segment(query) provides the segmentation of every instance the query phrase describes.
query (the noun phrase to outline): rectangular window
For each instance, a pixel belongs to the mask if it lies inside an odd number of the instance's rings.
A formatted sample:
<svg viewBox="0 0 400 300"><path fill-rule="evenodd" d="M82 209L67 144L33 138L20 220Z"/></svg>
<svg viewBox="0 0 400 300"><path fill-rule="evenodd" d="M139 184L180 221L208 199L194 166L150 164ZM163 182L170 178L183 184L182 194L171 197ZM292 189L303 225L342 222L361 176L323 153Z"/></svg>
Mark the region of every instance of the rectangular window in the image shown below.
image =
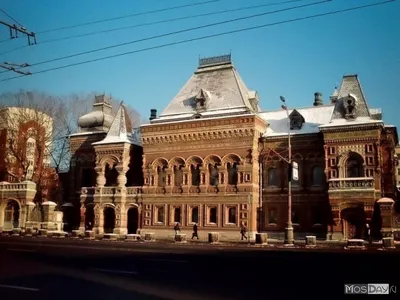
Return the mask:
<svg viewBox="0 0 400 300"><path fill-rule="evenodd" d="M228 207L226 212L227 214L227 223L232 224L237 224L237 207L235 206L231 207Z"/></svg>
<svg viewBox="0 0 400 300"><path fill-rule="evenodd" d="M191 223L199 223L199 207L193 207L191 210Z"/></svg>
<svg viewBox="0 0 400 300"><path fill-rule="evenodd" d="M181 209L180 207L176 207L175 209L174 207L174 222L177 223L181 223Z"/></svg>
<svg viewBox="0 0 400 300"><path fill-rule="evenodd" d="M336 158L331 158L330 161L330 166L332 167L336 166Z"/></svg>
<svg viewBox="0 0 400 300"><path fill-rule="evenodd" d="M273 208L272 209L268 209L268 221L267 219L268 224L277 224L277 209Z"/></svg>
<svg viewBox="0 0 400 300"><path fill-rule="evenodd" d="M217 222L217 209L216 207L212 207L210 208L209 209L209 214L208 219L209 223L216 224Z"/></svg>
<svg viewBox="0 0 400 300"><path fill-rule="evenodd" d="M334 147L329 147L329 153L330 155L334 155L336 152L336 148Z"/></svg>
<svg viewBox="0 0 400 300"><path fill-rule="evenodd" d="M372 144L368 144L367 146L366 144L366 152L370 153L373 152L373 145Z"/></svg>
<svg viewBox="0 0 400 300"><path fill-rule="evenodd" d="M374 170L372 169L367 169L366 172L366 176L369 177L374 177Z"/></svg>
<svg viewBox="0 0 400 300"><path fill-rule="evenodd" d="M163 206L160 206L155 208L155 219L156 223L160 223L163 224L165 219L165 211Z"/></svg>

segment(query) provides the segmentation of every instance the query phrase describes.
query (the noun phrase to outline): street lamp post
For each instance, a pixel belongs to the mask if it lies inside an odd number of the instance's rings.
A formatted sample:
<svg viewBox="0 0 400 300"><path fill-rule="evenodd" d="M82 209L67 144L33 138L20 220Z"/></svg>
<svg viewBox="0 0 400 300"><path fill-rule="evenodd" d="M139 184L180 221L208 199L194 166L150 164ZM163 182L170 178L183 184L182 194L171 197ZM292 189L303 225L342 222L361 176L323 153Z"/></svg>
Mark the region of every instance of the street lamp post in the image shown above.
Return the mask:
<svg viewBox="0 0 400 300"><path fill-rule="evenodd" d="M292 183L292 172L289 172L288 181L288 219L287 226L285 229L285 242L284 240L285 245L290 246L294 244L294 238L292 220L292 191L291 187ZM288 157L289 171L293 170L292 169L292 157L290 125L290 119L288 109L287 107L285 98L282 96L280 96L280 99L283 103L281 107L286 111L288 124Z"/></svg>

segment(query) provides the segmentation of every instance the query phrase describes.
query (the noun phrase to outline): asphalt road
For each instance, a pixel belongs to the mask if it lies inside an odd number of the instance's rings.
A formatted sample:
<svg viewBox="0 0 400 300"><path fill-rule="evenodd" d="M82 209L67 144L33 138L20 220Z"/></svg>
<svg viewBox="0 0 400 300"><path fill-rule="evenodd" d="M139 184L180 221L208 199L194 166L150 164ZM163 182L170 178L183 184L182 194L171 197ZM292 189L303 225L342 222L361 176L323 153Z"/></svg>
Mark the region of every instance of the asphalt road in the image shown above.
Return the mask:
<svg viewBox="0 0 400 300"><path fill-rule="evenodd" d="M251 248L232 246L183 245L148 243L137 243L17 237L0 237L0 299L78 300L83 299L109 300L142 299L208 299L333 299L358 298L353 295L344 296L344 283L388 283L397 286L400 295L400 252L380 251L330 251L266 248ZM400 299L399 295L390 295L386 298Z"/></svg>

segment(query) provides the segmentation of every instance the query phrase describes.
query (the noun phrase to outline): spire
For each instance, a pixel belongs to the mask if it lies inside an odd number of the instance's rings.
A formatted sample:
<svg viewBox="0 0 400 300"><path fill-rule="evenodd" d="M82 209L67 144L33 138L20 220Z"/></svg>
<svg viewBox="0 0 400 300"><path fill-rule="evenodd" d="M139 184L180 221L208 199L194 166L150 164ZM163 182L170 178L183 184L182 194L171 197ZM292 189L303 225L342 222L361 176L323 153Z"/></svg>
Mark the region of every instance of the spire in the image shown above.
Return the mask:
<svg viewBox="0 0 400 300"><path fill-rule="evenodd" d="M330 97L331 104L337 103L336 102L338 98L338 96L339 92L338 94L337 84L335 84L335 88L334 91Z"/></svg>
<svg viewBox="0 0 400 300"><path fill-rule="evenodd" d="M99 142L93 144L120 143L124 142L131 143L131 134L132 128L130 120L125 107L122 102L117 112L105 139Z"/></svg>

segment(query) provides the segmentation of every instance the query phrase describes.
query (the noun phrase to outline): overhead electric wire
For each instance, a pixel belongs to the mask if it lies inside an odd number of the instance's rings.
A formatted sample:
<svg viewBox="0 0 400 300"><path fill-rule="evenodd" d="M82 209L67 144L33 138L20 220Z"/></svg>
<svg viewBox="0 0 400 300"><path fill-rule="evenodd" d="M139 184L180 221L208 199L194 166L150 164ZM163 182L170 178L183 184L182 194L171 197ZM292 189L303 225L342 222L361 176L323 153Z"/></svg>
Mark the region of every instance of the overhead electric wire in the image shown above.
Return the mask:
<svg viewBox="0 0 400 300"><path fill-rule="evenodd" d="M14 18L5 11L4 10L0 8L0 11L3 12L3 13L17 24L22 27L25 27L20 23Z"/></svg>
<svg viewBox="0 0 400 300"><path fill-rule="evenodd" d="M46 69L33 73L33 74L39 74L62 69L71 67L90 63L109 59L138 53L167 47L191 42L201 40L222 36L268 27L289 23L311 19L321 17L338 14L346 12L358 10L370 7L378 6L397 1L395 0L387 0L380 2L347 8L329 12L323 13L302 17L271 23L234 30L199 37L173 42L163 44L131 51L98 58L57 67ZM0 81L2 82L26 76L14 76L16 77L7 78Z"/></svg>
<svg viewBox="0 0 400 300"><path fill-rule="evenodd" d="M167 19L157 21L141 23L133 25L97 31L81 34L74 35L52 39L41 41L39 45L67 40L101 34L130 29L154 25L179 21L201 17L205 17L227 13L235 12L266 7L268 7L287 4L296 2L305 1L303 0L291 0L287 1L284 1L264 4L248 6L231 9L228 9L211 12L191 15L187 16ZM0 53L2 55L13 52L17 50L23 49L29 47L29 45L25 45Z"/></svg>
<svg viewBox="0 0 400 300"><path fill-rule="evenodd" d="M41 34L46 33L69 29L86 26L101 23L127 18L139 16L152 14L162 12L179 9L183 8L196 6L208 4L223 1L221 0L207 0L209 1L205 1L188 4L183 5L175 6L159 9L146 11L132 14L126 15L110 18L94 21L79 24L66 26L37 32L37 34Z"/></svg>
<svg viewBox="0 0 400 300"><path fill-rule="evenodd" d="M192 31L220 25L249 19L277 13L306 7L327 3L333 0L323 0L321 1L291 7L278 10L265 12L243 17L236 18L212 23L193 27L171 32L163 34L156 35L144 38L122 43L120 43L104 47L73 54L62 57L47 60L35 63L31 63L31 66L35 66L66 59L84 55L92 53L110 49L124 46L132 44L165 37L178 34Z"/></svg>
<svg viewBox="0 0 400 300"><path fill-rule="evenodd" d="M209 0L207 1L199 2L188 4L170 7L159 9L146 11L137 13L110 18L99 20L83 23L56 28L51 29L42 31L40 32L36 32L36 34L41 34L59 31L69 29L92 25L121 19L134 17L139 16L152 14L167 11L179 9L183 8L196 6L208 4L223 1L221 0ZM1 40L0 43L10 41L10 39L4 39L6 40ZM18 49L13 49L16 50L21 48L16 48Z"/></svg>

